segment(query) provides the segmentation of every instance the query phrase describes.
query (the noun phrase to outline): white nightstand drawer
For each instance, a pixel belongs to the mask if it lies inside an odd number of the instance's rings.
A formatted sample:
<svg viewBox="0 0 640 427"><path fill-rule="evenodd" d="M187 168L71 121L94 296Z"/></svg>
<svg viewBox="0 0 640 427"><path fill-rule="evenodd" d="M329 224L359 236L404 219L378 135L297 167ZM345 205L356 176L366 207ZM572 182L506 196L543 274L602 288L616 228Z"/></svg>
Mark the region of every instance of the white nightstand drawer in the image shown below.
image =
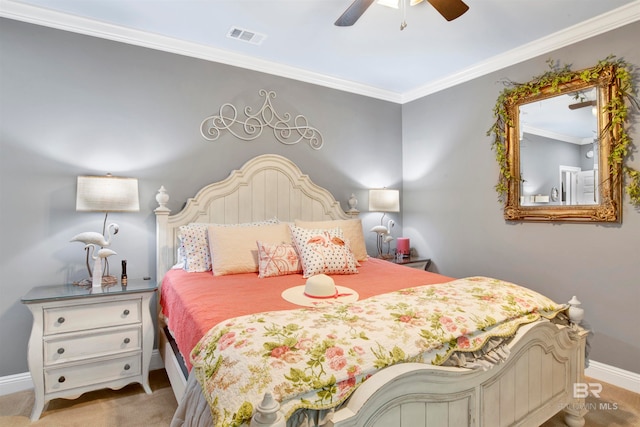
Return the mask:
<svg viewBox="0 0 640 427"><path fill-rule="evenodd" d="M131 299L133 300L116 301L97 304L84 304L64 307L48 308L44 308L44 334L46 335L67 332L86 330L104 327L131 324L141 322L141 303L140 299Z"/></svg>
<svg viewBox="0 0 640 427"><path fill-rule="evenodd" d="M45 392L50 393L102 383L105 383L132 376L140 375L141 371L141 353L135 353L129 356L108 360L101 360L89 363L68 365L59 368L45 369L44 374Z"/></svg>
<svg viewBox="0 0 640 427"><path fill-rule="evenodd" d="M141 326L136 326L121 328L112 328L101 331L91 331L72 334L56 335L52 338L45 338L44 343L44 365L50 365L72 361L76 361L88 358L120 353L130 351L140 350L142 346L141 342L142 336Z"/></svg>

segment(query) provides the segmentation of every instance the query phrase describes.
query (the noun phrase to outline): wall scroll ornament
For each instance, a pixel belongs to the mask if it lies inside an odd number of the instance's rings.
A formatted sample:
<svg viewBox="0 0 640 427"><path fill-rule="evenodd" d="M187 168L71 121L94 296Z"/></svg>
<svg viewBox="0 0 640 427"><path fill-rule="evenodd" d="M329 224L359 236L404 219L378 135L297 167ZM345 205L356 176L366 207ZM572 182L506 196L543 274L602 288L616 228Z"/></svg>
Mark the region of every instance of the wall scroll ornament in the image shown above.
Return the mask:
<svg viewBox="0 0 640 427"><path fill-rule="evenodd" d="M252 107L248 106L243 109L246 119L238 118L239 113L235 106L229 103L225 103L220 107L219 114L206 117L201 124L201 134L206 140L213 141L218 139L223 131L228 131L235 137L244 141L251 141L260 137L266 127L272 128L275 137L281 144L293 145L306 140L313 149L318 150L323 146L323 137L319 130L309 125L306 117L298 114L294 119L290 113L286 113L281 116L274 109L271 100L277 97L275 92L261 89L258 94L265 99L263 105L256 113L252 113Z"/></svg>

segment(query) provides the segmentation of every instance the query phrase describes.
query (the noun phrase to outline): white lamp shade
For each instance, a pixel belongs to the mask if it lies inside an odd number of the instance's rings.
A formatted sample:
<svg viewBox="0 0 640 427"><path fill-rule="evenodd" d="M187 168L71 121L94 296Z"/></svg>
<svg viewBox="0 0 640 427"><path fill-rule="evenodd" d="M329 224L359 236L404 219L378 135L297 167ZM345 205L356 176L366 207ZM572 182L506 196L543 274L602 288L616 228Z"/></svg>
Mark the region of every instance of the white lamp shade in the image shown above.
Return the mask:
<svg viewBox="0 0 640 427"><path fill-rule="evenodd" d="M76 211L124 212L139 211L138 183L137 179L132 178L115 177L109 175L105 176L78 176L77 181L77 188Z"/></svg>
<svg viewBox="0 0 640 427"><path fill-rule="evenodd" d="M387 189L373 189L369 191L369 211L376 212L400 212L399 197L399 190Z"/></svg>

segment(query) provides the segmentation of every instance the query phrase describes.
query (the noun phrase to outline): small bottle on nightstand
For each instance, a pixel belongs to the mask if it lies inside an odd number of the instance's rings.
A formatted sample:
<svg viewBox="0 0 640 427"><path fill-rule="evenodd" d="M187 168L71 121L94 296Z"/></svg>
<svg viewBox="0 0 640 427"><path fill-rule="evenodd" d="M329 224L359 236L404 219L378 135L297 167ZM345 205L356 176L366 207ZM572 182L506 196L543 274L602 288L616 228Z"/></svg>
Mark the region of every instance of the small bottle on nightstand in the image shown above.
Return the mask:
<svg viewBox="0 0 640 427"><path fill-rule="evenodd" d="M127 274L126 270L127 262L126 260L122 260L121 262L122 266L121 283L121 285L126 286L127 284Z"/></svg>

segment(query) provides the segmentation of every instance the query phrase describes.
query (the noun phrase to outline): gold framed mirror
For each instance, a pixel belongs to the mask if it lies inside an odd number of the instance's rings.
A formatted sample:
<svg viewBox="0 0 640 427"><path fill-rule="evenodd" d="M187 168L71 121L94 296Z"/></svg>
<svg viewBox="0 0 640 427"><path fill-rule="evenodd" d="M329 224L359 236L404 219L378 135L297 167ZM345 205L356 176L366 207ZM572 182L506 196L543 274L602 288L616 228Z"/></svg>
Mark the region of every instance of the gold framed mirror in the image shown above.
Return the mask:
<svg viewBox="0 0 640 427"><path fill-rule="evenodd" d="M627 113L623 98L630 80L629 74L615 62L601 61L596 67L579 71L572 71L567 67L556 69L537 77L533 81L506 89L498 100L494 113L497 119L489 133L495 133L493 145L501 171L496 189L504 205L504 219L513 221L621 222L621 214L623 170L631 175L632 171L622 165L630 142L623 126ZM627 191L635 202L629 186ZM637 185L637 180L632 180L631 185Z"/></svg>

